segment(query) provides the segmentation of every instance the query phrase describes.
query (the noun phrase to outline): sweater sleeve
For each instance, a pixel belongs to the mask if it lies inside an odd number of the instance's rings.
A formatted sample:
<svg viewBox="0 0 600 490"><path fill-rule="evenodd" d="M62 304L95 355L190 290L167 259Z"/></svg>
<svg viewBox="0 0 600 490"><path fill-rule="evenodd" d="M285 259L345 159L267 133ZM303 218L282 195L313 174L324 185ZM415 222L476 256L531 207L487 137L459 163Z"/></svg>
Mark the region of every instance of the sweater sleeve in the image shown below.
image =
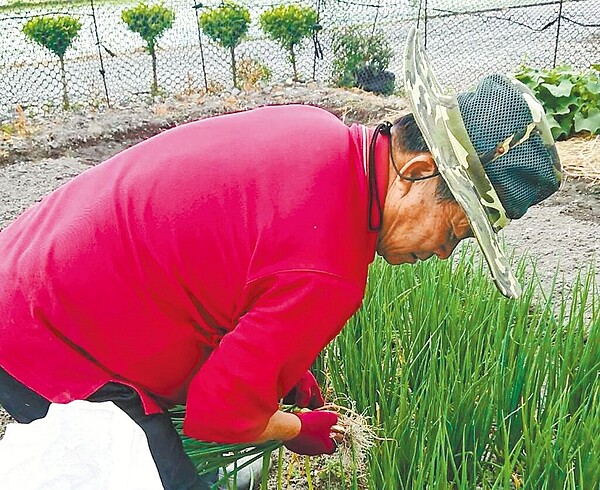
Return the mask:
<svg viewBox="0 0 600 490"><path fill-rule="evenodd" d="M359 307L363 297L363 290L353 283L334 275L310 271L287 271L270 275L247 284L244 296L243 314L235 328L224 337L193 379L188 394L184 432L189 436L201 440L225 443L251 442L257 439L265 429L270 418L278 408L278 400L286 394L314 361L319 352L340 332L346 322Z"/></svg>

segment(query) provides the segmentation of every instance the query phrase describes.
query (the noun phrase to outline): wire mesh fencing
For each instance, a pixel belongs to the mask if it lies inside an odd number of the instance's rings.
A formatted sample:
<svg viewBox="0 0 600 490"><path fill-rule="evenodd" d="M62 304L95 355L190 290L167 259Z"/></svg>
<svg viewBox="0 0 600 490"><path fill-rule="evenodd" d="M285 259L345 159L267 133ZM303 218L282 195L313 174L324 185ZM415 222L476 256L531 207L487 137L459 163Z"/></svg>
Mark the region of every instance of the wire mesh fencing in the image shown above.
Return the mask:
<svg viewBox="0 0 600 490"><path fill-rule="evenodd" d="M401 90L403 47L409 28L417 22L424 35L426 46L442 84L455 90L470 87L481 75L491 72L513 73L521 64L543 68L565 63L582 70L600 62L600 3L596 0L395 0L309 0L305 2L270 1L240 2L234 10L224 12L231 2L184 0L168 0L139 7L137 2L92 0L31 2L0 0L0 117L12 112L17 104L23 107L63 107L127 102L147 95L210 92L249 88L261 83L278 82L290 79L359 87L384 94ZM266 12L281 7L269 31L263 18ZM302 34L290 39L291 31ZM301 16L304 30L299 28Z"/></svg>
<svg viewBox="0 0 600 490"><path fill-rule="evenodd" d="M467 11L447 5L442 8L437 2L429 8L422 24L426 30L426 46L441 77L450 80L452 85L459 88L469 87L481 75L494 71L513 73L516 68L523 64L533 67L548 68L561 64L567 64L578 69L588 69L600 60L600 3L595 0L565 2L556 1L532 3L528 5L515 5L511 7L482 9Z"/></svg>
<svg viewBox="0 0 600 490"><path fill-rule="evenodd" d="M93 19L88 8L84 10L64 7L42 9L32 8L0 12L0 27L2 34L0 38L0 105L5 113L6 106L18 104L25 106L43 104L47 106L69 105L65 99L65 87L68 87L67 94L74 101L84 100L89 103L103 95L98 91L99 81L98 59L93 36ZM72 21L70 32L65 23L66 19ZM55 20L55 24L40 22L45 19ZM72 45L65 49L65 43ZM71 34L72 42L68 41Z"/></svg>

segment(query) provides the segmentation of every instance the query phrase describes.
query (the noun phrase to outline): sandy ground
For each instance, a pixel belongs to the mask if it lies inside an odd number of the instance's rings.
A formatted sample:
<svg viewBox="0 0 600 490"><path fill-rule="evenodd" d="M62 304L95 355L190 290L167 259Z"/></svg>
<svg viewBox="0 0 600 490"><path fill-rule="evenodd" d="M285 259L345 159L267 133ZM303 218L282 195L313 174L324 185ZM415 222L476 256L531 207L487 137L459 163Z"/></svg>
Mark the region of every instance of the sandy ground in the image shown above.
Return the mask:
<svg viewBox="0 0 600 490"><path fill-rule="evenodd" d="M219 96L196 96L170 99L151 105L108 109L102 112L74 113L29 119L24 115L16 116L10 135L0 133L0 229L4 228L25 209L46 194L86 169L126 147L169 127L194 119L223 112L236 111L267 104L299 102L319 105L333 111L347 123L360 122L370 124L406 112L406 102L400 98L383 98L359 92L324 88L309 83L308 85L267 87L253 92L223 94ZM592 267L600 280L600 266L596 263L600 257L600 184L594 179L569 178L561 190L542 204L531 209L526 216L510 225L505 232L507 245L514 249L515 256L527 254L537 261L537 269L543 284L548 285L556 273L569 287L580 270ZM576 175L583 175L582 167L588 165L592 169L600 168L600 145L593 139L558 144L563 163L576 162ZM0 408L0 438L7 418Z"/></svg>

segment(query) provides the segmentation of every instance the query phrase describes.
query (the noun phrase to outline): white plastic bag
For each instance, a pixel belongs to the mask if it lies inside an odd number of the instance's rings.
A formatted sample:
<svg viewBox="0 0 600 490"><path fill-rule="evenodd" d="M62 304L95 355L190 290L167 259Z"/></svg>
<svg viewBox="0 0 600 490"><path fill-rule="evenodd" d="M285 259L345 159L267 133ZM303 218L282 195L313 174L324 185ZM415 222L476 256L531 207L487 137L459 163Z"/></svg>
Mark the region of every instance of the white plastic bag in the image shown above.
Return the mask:
<svg viewBox="0 0 600 490"><path fill-rule="evenodd" d="M159 475L151 455L144 432L130 417L111 402L94 403L85 401L75 401L65 405L52 404L46 417L27 424L9 424L4 437L0 442L0 489L7 490L163 490Z"/></svg>

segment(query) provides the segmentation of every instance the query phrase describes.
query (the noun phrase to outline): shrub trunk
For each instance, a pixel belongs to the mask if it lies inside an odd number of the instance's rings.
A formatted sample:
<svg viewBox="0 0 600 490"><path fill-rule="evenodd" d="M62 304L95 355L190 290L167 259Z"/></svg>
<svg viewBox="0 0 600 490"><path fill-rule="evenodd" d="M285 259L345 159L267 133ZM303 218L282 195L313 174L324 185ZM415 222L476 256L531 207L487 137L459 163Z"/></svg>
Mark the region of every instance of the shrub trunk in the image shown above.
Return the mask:
<svg viewBox="0 0 600 490"><path fill-rule="evenodd" d="M151 96L156 96L158 93L157 65L156 48L155 43L148 42L148 51L151 57L152 63L152 75Z"/></svg>
<svg viewBox="0 0 600 490"><path fill-rule="evenodd" d="M294 49L294 45L292 43L289 48L290 56L290 60L292 65L293 71L293 79L294 81L298 81L297 71L296 62L296 57Z"/></svg>
<svg viewBox="0 0 600 490"><path fill-rule="evenodd" d="M238 88L237 79L236 67L235 52L235 47L231 46L230 49L231 60L232 74L234 87Z"/></svg>
<svg viewBox="0 0 600 490"><path fill-rule="evenodd" d="M152 81L151 93L153 97L158 94L157 68L157 62L156 55L154 51L151 52L152 61L153 83Z"/></svg>
<svg viewBox="0 0 600 490"><path fill-rule="evenodd" d="M64 62L64 57L59 55L59 59L61 75L62 88L63 90L62 97L63 109L66 110L69 108L69 104L67 84L66 73Z"/></svg>

